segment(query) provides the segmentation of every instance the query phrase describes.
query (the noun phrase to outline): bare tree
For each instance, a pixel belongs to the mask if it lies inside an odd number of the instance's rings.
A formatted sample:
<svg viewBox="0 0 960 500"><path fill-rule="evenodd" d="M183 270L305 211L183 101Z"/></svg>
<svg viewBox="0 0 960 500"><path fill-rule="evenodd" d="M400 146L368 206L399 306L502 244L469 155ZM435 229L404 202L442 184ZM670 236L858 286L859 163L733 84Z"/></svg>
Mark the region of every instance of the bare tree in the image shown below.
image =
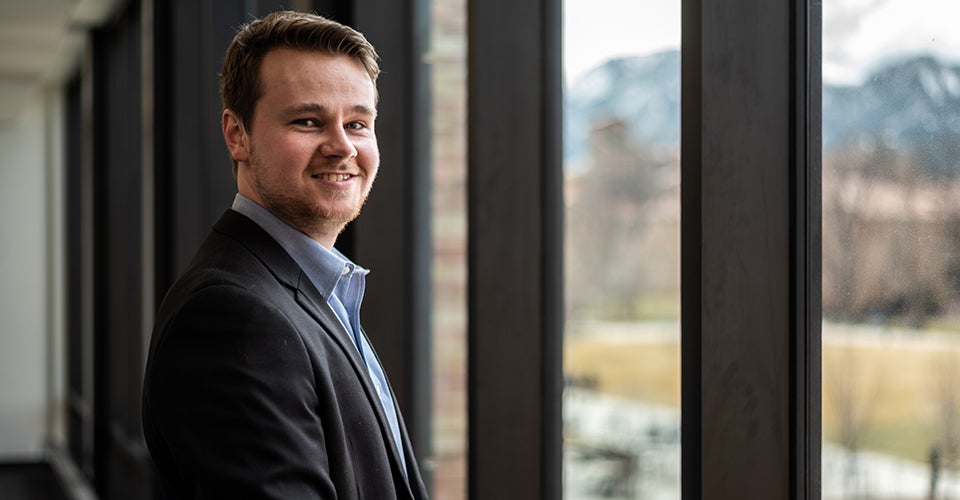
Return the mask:
<svg viewBox="0 0 960 500"><path fill-rule="evenodd" d="M945 179L931 177L921 160L890 146L879 136L859 143L839 145L824 156L823 225L824 314L831 318L849 321L897 321L916 327L923 326L930 318L943 312L947 304L950 275L944 268L952 262L960 262L960 258L952 257L949 238L942 225L932 220L936 215L925 213L921 204L937 200L922 199L932 196L938 198L952 195L949 189L943 189ZM942 211L949 206L948 199L940 202Z"/></svg>
<svg viewBox="0 0 960 500"><path fill-rule="evenodd" d="M638 253L640 242L648 229L652 214L648 209L650 202L670 189L676 189L678 166L676 155L660 154L633 139L626 124L618 119L594 126L591 136L592 157L587 171L568 181L567 194L566 270L568 282L567 298L570 310L578 315L584 310L604 309L606 314L621 319L632 319L636 298L654 286L649 279L649 266L658 264Z"/></svg>
<svg viewBox="0 0 960 500"><path fill-rule="evenodd" d="M855 319L859 316L855 306L859 286L860 256L863 252L862 235L866 226L864 219L864 207L873 187L873 182L863 174L870 161L857 146L846 144L824 155L823 224L824 231L823 244L824 301L823 305L824 313L837 319L846 320Z"/></svg>

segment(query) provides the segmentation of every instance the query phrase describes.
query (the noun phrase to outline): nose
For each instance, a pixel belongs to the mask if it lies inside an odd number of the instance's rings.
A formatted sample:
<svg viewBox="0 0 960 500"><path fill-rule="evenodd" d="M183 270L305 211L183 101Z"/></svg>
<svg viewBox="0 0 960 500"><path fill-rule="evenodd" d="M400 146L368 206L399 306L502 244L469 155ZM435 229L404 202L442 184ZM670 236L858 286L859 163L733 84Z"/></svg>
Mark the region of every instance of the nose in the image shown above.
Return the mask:
<svg viewBox="0 0 960 500"><path fill-rule="evenodd" d="M357 151L346 130L339 127L331 127L320 146L320 151L323 156L334 158L351 158L357 156Z"/></svg>

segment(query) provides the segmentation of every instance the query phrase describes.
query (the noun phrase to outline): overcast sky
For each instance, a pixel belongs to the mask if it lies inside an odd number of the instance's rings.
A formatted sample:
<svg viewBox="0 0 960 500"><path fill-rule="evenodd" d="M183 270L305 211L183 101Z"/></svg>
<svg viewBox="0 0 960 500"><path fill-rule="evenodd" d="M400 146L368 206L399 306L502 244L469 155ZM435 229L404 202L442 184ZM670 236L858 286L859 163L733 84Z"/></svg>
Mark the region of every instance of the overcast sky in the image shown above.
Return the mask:
<svg viewBox="0 0 960 500"><path fill-rule="evenodd" d="M823 47L824 79L830 82L857 83L872 68L885 60L920 53L932 53L952 62L960 62L960 0L824 0L824 42ZM588 70L610 58L627 55L644 55L665 49L680 47L680 0L564 0L564 61L567 80L571 82Z"/></svg>

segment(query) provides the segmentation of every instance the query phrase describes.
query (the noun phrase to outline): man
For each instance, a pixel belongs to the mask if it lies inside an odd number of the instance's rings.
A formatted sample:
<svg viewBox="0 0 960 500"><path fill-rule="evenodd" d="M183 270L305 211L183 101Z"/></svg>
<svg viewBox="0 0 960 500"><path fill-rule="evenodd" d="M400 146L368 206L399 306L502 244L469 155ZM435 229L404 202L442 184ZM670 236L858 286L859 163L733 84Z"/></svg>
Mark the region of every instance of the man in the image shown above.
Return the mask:
<svg viewBox="0 0 960 500"><path fill-rule="evenodd" d="M375 135L377 58L374 48L355 30L315 15L282 11L243 26L227 51L221 81L223 136L234 164L239 194L165 298L157 315L144 382L143 409L144 434L166 492L174 498L285 499L423 499L427 496L400 413L376 355L358 322L366 271L332 248L341 230L358 215L378 172L379 154Z"/></svg>

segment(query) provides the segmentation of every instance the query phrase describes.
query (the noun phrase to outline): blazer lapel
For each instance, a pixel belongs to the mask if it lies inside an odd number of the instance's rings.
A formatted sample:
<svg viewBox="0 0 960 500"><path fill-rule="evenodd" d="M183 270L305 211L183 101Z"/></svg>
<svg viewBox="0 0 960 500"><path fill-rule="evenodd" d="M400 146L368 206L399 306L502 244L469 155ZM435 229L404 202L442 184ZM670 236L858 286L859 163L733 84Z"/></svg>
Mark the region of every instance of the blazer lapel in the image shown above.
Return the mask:
<svg viewBox="0 0 960 500"><path fill-rule="evenodd" d="M368 400L376 413L385 445L391 457L395 467L401 472L401 476L406 478L405 482L409 495L414 499L407 472L403 468L403 463L400 458L398 448L393 441L392 433L381 403L366 366L353 339L333 310L305 274L301 273L297 290L296 299L301 306L316 319L320 326L332 336L350 360L352 366L359 376ZM400 417L399 407L393 399L398 416L398 422L403 440L407 441L405 430ZM409 449L409 443L404 443L404 450ZM372 350L366 355L377 356ZM393 397L393 391L390 387L391 397ZM361 335L365 334L361 327Z"/></svg>
<svg viewBox="0 0 960 500"><path fill-rule="evenodd" d="M319 327L334 339L349 360L354 369L360 377L367 395L373 390L367 376L365 366L353 339L324 297L318 292L305 274L301 273L299 277L296 289L296 302L315 319Z"/></svg>
<svg viewBox="0 0 960 500"><path fill-rule="evenodd" d="M373 396L377 399L376 405L382 428L390 448L394 462L401 472L411 498L419 497L413 493L413 485L422 483L419 473L419 467L412 467L415 477L411 477L410 470L411 466L416 464L416 460L412 453L412 448L396 397L388 378L386 381L391 400L395 410L400 434L401 443L394 443L393 435L389 427L388 419L384 413L378 395L374 392ZM361 326L361 334L366 340L367 345L371 347L369 355L374 356L383 371L383 366L377 354L365 332ZM403 453L405 462L400 460L398 448ZM408 465L404 470L404 463Z"/></svg>
<svg viewBox="0 0 960 500"><path fill-rule="evenodd" d="M412 444L409 437L403 417L399 411L399 406L391 387L391 394L393 397L393 402L397 409L397 415L406 462L408 465L406 477L408 486L412 498L418 499L422 498L426 499L421 492L425 492L426 490L413 450Z"/></svg>

